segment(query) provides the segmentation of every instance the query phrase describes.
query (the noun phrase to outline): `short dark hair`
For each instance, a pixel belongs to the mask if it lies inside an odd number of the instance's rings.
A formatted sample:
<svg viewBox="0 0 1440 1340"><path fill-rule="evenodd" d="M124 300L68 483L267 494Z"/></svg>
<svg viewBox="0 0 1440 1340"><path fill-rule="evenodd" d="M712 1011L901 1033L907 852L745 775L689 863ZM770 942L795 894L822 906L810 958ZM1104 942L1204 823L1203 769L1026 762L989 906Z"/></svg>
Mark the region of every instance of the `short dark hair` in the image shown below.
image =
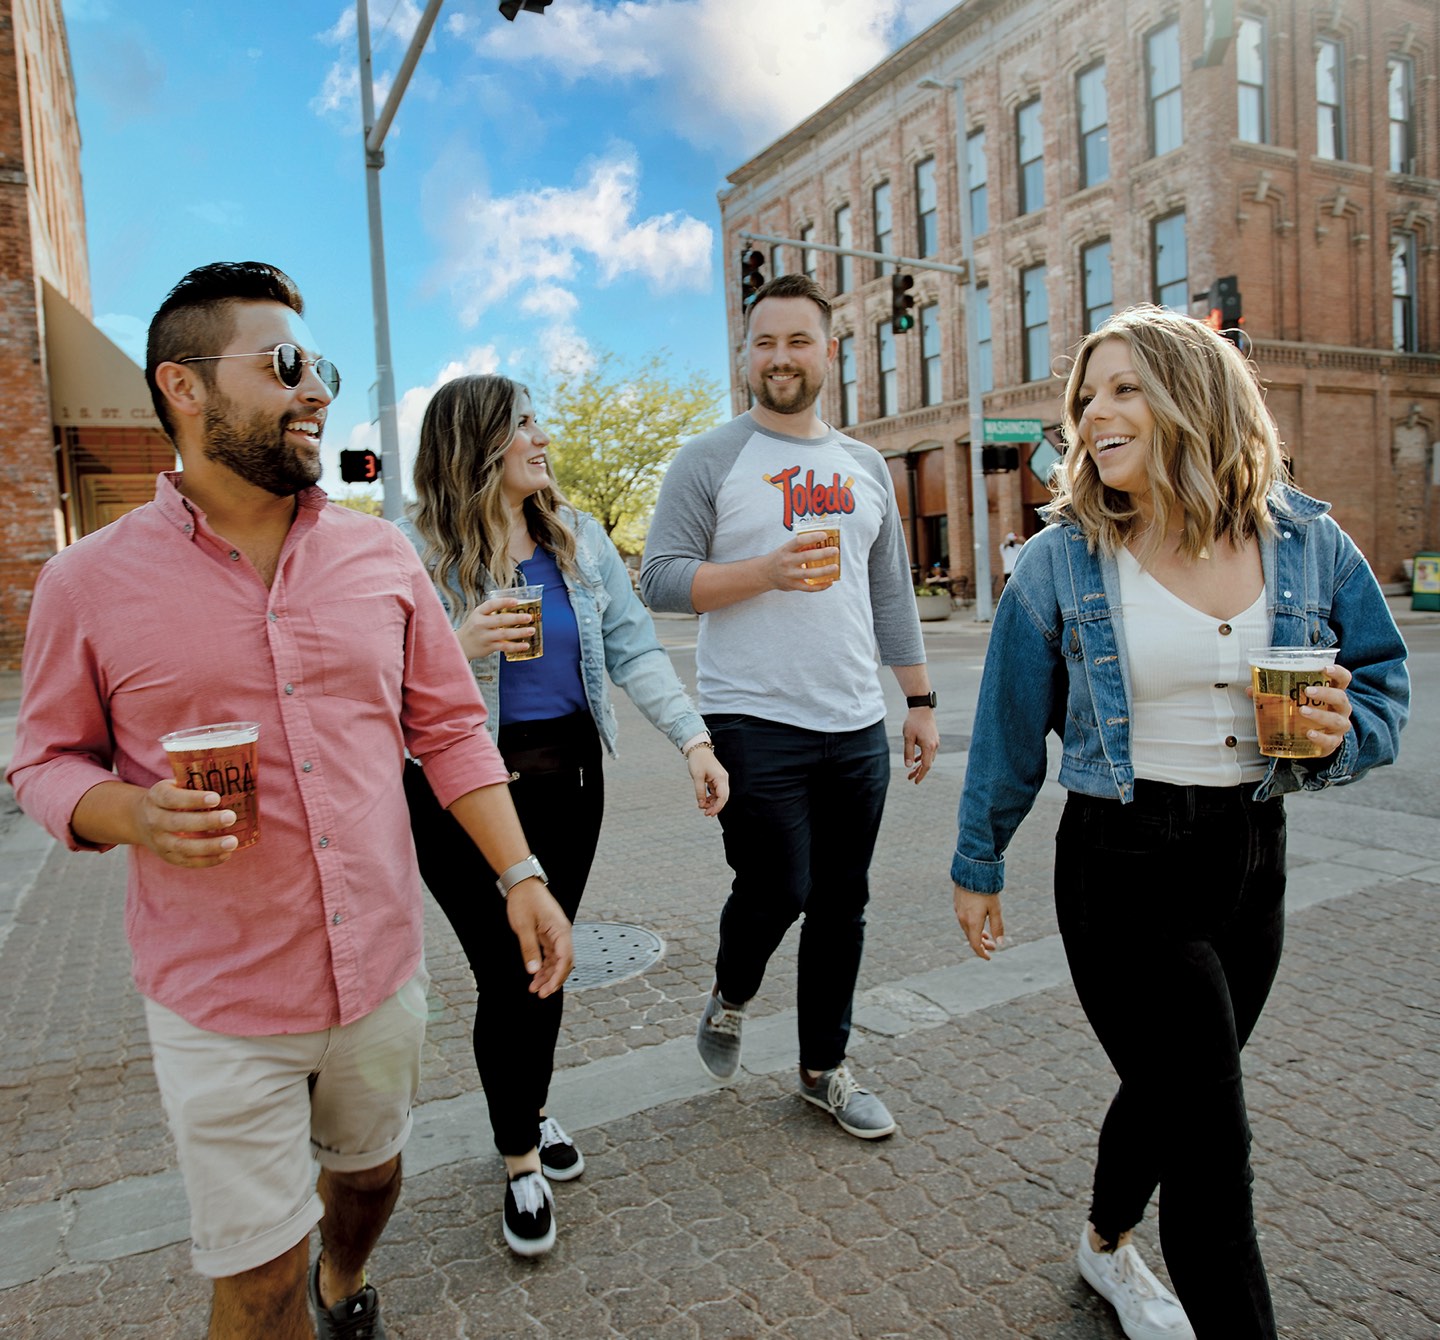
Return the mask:
<svg viewBox="0 0 1440 1340"><path fill-rule="evenodd" d="M281 269L263 262L216 262L192 270L177 283L164 300L150 322L147 341L146 378L157 417L168 435L175 437L168 407L157 385L155 371L161 363L218 353L234 333L233 303L244 301L281 303L303 317L304 303L298 287ZM208 387L214 386L215 364L203 361L193 366Z"/></svg>
<svg viewBox="0 0 1440 1340"><path fill-rule="evenodd" d="M791 273L777 276L765 282L745 309L745 325L747 332L751 311L765 298L804 298L814 302L820 310L824 334L828 338L830 334L832 307L829 297L823 288L808 276L801 273Z"/></svg>

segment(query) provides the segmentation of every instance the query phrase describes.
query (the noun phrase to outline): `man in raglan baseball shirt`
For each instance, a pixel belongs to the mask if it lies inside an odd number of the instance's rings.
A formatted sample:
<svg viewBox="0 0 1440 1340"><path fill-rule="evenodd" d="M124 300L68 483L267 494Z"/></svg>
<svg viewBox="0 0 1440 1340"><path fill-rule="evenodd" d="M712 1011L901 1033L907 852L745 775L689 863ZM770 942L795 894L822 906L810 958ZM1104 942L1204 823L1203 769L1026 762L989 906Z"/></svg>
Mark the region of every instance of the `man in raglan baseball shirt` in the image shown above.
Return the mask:
<svg viewBox="0 0 1440 1340"><path fill-rule="evenodd" d="M697 659L699 704L733 788L721 821L734 881L722 914L715 980L697 1031L697 1049L711 1078L729 1084L739 1072L744 1007L758 991L769 959L794 921L803 913L798 966L799 1093L860 1139L888 1136L896 1124L880 1099L857 1084L846 1063L853 996L863 949L868 873L891 771L878 666L890 665L909 704L903 732L906 773L916 783L925 778L938 746L934 708L900 519L887 468L879 453L823 423L815 407L839 344L830 334L831 308L823 290L803 275L785 275L765 283L748 309L746 351L752 409L682 447L665 477L649 536L640 586L652 609L700 613ZM839 521L840 551L801 533Z"/></svg>

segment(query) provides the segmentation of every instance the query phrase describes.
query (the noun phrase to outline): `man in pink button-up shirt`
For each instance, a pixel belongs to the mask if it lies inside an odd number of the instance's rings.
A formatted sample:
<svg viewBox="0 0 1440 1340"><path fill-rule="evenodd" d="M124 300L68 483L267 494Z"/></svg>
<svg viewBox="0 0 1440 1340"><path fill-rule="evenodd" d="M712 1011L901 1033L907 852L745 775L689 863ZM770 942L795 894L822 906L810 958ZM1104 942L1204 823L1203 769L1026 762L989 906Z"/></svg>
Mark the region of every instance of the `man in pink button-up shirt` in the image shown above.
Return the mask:
<svg viewBox="0 0 1440 1340"><path fill-rule="evenodd" d="M190 1195L196 1268L214 1280L211 1336L310 1336L306 1305L309 1231L319 1220L324 1248L307 1290L322 1338L339 1319L383 1337L375 1293L362 1268L395 1203L423 1028L404 1013L423 1014L422 897L401 781L406 750L494 869L520 875L529 849L508 795L506 768L483 726L486 710L439 601L409 542L392 525L328 503L318 487L320 438L339 375L315 350L295 285L273 266L211 265L186 275L151 322L147 378L184 470L159 477L155 500L68 548L45 565L35 589L24 658L24 694L10 779L24 808L73 850L130 847L126 923L136 982L146 1000L157 1073ZM216 719L259 721L260 842L240 851L218 794L177 788L158 738L168 731ZM515 881L506 908L537 993L558 990L572 963L569 924L538 876ZM244 1068L314 1046L319 1059L279 1062L309 1118L277 1137L267 1086L278 1081ZM395 1092L358 1091L332 1058L358 1051L355 1067L414 1075ZM275 1164L304 1169L304 1187L275 1176ZM206 1087L209 1061L238 1091ZM311 1146L323 1167L317 1187L309 1187Z"/></svg>

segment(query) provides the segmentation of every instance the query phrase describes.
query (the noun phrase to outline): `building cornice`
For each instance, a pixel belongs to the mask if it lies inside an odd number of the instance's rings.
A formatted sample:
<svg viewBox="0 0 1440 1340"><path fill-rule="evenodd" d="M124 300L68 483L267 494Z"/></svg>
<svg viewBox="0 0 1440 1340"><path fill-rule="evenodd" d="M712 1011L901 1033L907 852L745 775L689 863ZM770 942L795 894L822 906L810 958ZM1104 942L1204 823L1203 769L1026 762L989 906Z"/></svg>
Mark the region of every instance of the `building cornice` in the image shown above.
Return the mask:
<svg viewBox="0 0 1440 1340"><path fill-rule="evenodd" d="M1440 354L1369 349L1362 347L1321 345L1305 343L1256 341L1251 356L1263 379L1267 365L1355 371L1388 375L1410 375L1435 376L1440 370Z"/></svg>

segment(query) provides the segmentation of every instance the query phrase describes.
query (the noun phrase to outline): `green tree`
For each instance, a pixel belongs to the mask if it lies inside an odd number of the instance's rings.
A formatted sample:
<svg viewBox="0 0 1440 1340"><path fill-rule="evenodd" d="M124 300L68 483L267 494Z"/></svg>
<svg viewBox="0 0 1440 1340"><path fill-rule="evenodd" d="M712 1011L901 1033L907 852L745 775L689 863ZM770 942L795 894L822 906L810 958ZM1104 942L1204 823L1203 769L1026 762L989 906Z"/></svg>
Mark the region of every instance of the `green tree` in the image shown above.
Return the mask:
<svg viewBox="0 0 1440 1340"><path fill-rule="evenodd" d="M572 375L555 386L542 405L543 423L552 440L549 451L553 472L569 498L579 507L593 514L622 551L639 552L665 469L683 441L716 425L721 420L723 388L715 381L692 372L674 373L661 352L631 366L607 351L586 371Z"/></svg>

